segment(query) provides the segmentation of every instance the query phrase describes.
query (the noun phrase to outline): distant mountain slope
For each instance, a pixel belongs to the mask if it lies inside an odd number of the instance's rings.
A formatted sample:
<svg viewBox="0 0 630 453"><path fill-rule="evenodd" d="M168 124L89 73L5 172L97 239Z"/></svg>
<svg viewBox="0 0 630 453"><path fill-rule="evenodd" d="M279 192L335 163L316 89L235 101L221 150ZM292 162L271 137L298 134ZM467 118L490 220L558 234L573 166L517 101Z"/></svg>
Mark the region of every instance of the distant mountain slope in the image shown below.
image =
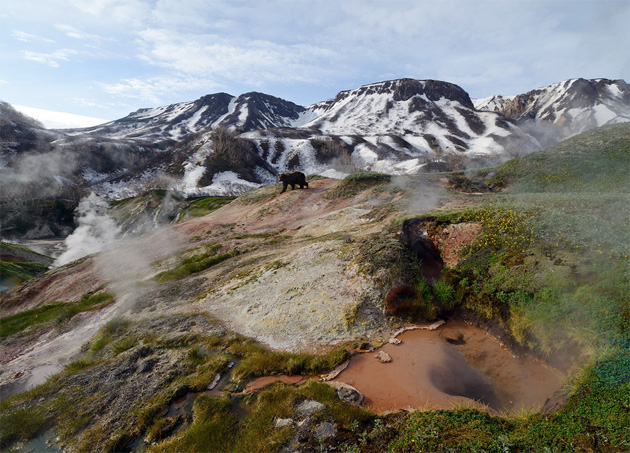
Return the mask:
<svg viewBox="0 0 630 453"><path fill-rule="evenodd" d="M564 138L604 125L630 121L630 86L624 80L592 79L571 79L516 96L497 96L476 100L475 105L478 110L497 112L509 119L515 120L517 124L541 141L543 145L552 145ZM553 127L543 127L550 124Z"/></svg>
<svg viewBox="0 0 630 453"><path fill-rule="evenodd" d="M168 140L180 140L203 130L222 126L234 129L241 132L259 129L265 129L282 126L291 126L298 122L306 109L291 102L261 93L253 92L235 97L226 93L211 94L194 101L147 109L141 109L121 119L98 126L74 131L75 134L92 134L123 138L138 138L155 141Z"/></svg>

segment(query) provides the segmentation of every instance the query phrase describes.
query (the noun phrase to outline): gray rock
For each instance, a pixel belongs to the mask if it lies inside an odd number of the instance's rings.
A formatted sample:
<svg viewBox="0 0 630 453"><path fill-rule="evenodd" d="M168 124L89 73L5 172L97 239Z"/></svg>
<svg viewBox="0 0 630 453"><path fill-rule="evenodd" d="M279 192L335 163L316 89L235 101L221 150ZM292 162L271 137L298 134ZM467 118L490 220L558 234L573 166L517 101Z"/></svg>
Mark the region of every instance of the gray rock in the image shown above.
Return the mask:
<svg viewBox="0 0 630 453"><path fill-rule="evenodd" d="M297 423L298 431L295 437L295 441L300 443L301 442L305 442L310 437L311 429L313 422L312 418L309 417Z"/></svg>
<svg viewBox="0 0 630 453"><path fill-rule="evenodd" d="M313 400L304 400L301 404L297 406L296 410L299 417L308 417L316 413L324 410L326 406L323 404Z"/></svg>
<svg viewBox="0 0 630 453"><path fill-rule="evenodd" d="M349 386L345 386L337 388L337 396L343 401L355 406L360 406L363 399L363 395L356 389Z"/></svg>
<svg viewBox="0 0 630 453"><path fill-rule="evenodd" d="M333 437L336 435L336 427L333 423L329 422L324 422L320 425L319 425L314 434L316 439L323 439Z"/></svg>
<svg viewBox="0 0 630 453"><path fill-rule="evenodd" d="M157 361L155 358L148 358L140 363L138 370L141 373L145 373L150 371L153 370L154 366L156 365Z"/></svg>
<svg viewBox="0 0 630 453"><path fill-rule="evenodd" d="M288 426L292 426L294 424L294 420L290 418L286 418L288 419L276 419L274 425L276 429L280 429Z"/></svg>

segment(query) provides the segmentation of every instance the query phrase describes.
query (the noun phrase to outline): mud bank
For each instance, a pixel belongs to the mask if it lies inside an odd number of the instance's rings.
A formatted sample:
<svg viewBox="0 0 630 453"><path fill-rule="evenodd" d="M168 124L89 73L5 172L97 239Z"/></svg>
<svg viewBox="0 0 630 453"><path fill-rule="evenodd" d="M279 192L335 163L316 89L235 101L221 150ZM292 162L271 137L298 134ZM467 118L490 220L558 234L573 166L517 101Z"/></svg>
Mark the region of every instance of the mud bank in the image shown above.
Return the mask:
<svg viewBox="0 0 630 453"><path fill-rule="evenodd" d="M361 354L353 357L349 365L334 381L343 382L354 387L364 395L364 404L376 412L404 409L450 409L463 404L487 409L493 412L505 412L509 413L528 408L540 409L562 386L560 373L532 359L515 357L482 330L458 321L450 321L436 330L412 330L404 332L397 338L402 341L400 345L388 344L380 348L392 358L390 363L382 363L376 358L377 352Z"/></svg>

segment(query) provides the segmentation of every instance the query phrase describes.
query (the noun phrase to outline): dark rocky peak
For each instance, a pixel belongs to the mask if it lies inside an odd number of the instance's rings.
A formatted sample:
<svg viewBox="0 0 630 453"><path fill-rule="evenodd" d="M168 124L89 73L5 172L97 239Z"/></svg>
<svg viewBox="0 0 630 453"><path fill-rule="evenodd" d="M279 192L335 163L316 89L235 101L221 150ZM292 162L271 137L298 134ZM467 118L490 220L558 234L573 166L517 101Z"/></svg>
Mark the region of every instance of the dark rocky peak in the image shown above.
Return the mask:
<svg viewBox="0 0 630 453"><path fill-rule="evenodd" d="M419 80L408 78L403 78L366 85L362 86L357 89L341 91L334 100L329 100L313 105L313 109L327 111L335 105L351 97L359 98L374 95L390 95L393 102L402 102L407 101L415 97L425 96L430 101L434 102L444 98L458 102L467 108L474 109L474 106L467 92L457 85L446 82L434 80Z"/></svg>
<svg viewBox="0 0 630 453"><path fill-rule="evenodd" d="M189 112L194 114L194 113L204 108L203 116L215 120L228 113L230 103L235 97L227 93L222 92L214 94L206 95L193 102L193 107ZM175 104L176 106L181 104Z"/></svg>
<svg viewBox="0 0 630 453"><path fill-rule="evenodd" d="M257 92L251 92L240 95L236 98L234 108L220 123L227 127L232 127L241 132L246 132L261 129L267 129L276 127L291 126L300 116L306 109L292 102L266 94Z"/></svg>

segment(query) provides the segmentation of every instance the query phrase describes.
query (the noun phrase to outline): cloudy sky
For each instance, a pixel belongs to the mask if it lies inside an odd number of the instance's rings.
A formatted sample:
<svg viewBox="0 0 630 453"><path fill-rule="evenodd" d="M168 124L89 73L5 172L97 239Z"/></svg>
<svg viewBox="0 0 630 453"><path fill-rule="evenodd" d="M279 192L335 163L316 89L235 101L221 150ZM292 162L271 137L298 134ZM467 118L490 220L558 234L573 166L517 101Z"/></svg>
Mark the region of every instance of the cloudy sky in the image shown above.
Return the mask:
<svg viewBox="0 0 630 453"><path fill-rule="evenodd" d="M458 84L474 98L498 94L518 94L572 77L630 79L630 0L417 0L59 0L0 0L0 100L15 104L113 120L138 109L197 99L204 94L226 92L234 95L257 90L305 105L334 97L337 92L373 82L404 77L443 80Z"/></svg>

